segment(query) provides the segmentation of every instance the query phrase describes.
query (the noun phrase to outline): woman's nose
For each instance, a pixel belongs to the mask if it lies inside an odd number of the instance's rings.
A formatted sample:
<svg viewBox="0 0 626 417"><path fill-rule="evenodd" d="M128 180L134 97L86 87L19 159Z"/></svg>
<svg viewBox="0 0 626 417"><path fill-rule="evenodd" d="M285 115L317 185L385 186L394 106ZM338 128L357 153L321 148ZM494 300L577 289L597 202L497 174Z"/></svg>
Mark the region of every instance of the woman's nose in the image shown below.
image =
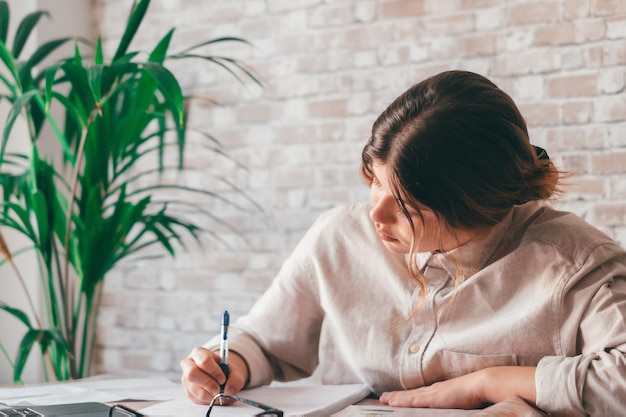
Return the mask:
<svg viewBox="0 0 626 417"><path fill-rule="evenodd" d="M394 197L389 195L384 195L372 200L372 206L369 213L370 218L374 223L387 224L391 224L395 222L396 215L397 211L397 203Z"/></svg>

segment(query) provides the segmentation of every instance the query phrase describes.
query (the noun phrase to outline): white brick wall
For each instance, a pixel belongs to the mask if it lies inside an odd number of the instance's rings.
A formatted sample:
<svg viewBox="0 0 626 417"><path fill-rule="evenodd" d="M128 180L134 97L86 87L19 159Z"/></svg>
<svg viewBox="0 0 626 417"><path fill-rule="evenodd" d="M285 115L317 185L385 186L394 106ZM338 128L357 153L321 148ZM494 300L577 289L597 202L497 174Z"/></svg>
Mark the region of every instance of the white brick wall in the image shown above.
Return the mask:
<svg viewBox="0 0 626 417"><path fill-rule="evenodd" d="M223 144L229 155L249 168L249 172L208 152L189 153L189 164L201 170L181 177L190 184L222 189L214 177L225 177L262 205L263 214L241 201L250 211L234 210L219 202L204 201L205 207L230 222L242 236L207 220L204 225L218 231L229 247L207 238L203 249L195 246L176 258L137 262L108 276L99 332L98 370L116 373L158 373L178 377L178 360L218 330L220 312L227 307L235 319L245 313L270 282L285 257L320 212L338 204L364 199L369 195L358 174L360 150L378 113L393 99L412 84L439 71L458 68L476 71L489 77L514 97L528 120L533 142L546 148L561 168L574 171L567 194L557 205L578 213L626 246L626 2L611 0L325 0L154 0L139 38L147 50L172 26L177 26L173 48L187 46L208 38L233 35L249 39L256 47L222 46L211 51L242 59L256 69L266 88L240 87L224 72L198 61L190 65L172 64L171 69L181 77L188 91L218 99L222 108L195 102L190 123L213 133ZM119 38L130 0L98 0L97 11L106 46L111 49Z"/></svg>

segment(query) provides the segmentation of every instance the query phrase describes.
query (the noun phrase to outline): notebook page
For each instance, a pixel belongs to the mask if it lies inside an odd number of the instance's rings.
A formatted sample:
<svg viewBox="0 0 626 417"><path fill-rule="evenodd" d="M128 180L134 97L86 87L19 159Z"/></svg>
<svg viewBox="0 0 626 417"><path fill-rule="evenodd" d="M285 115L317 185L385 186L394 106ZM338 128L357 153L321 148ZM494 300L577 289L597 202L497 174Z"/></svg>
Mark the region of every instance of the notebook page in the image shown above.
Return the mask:
<svg viewBox="0 0 626 417"><path fill-rule="evenodd" d="M353 384L349 385L325 385L287 386L267 386L241 391L238 395L245 398L257 401L282 410L286 417L326 417L345 408L366 397L369 393L368 387L361 384ZM193 404L188 398L179 398L174 400L168 401L145 408L140 411L151 416L177 415L194 416L202 417L206 414L207 406ZM236 403L229 406L222 407L218 406L213 409L211 416L222 417L250 416L260 412L260 409L240 403Z"/></svg>

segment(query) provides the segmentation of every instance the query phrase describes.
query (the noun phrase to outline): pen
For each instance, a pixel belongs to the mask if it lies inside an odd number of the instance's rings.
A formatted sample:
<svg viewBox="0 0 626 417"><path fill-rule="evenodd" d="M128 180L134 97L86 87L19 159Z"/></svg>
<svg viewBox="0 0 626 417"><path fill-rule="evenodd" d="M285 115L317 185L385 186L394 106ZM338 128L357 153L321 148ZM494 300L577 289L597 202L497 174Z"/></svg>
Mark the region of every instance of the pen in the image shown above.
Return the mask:
<svg viewBox="0 0 626 417"><path fill-rule="evenodd" d="M228 360L228 355L229 351L228 344L228 337L229 315L228 311L224 311L222 316L221 327L220 357L220 367L224 374L227 380L229 375ZM224 384L220 385L220 393L223 393L226 382L225 380ZM220 405L222 405L223 401L220 397Z"/></svg>

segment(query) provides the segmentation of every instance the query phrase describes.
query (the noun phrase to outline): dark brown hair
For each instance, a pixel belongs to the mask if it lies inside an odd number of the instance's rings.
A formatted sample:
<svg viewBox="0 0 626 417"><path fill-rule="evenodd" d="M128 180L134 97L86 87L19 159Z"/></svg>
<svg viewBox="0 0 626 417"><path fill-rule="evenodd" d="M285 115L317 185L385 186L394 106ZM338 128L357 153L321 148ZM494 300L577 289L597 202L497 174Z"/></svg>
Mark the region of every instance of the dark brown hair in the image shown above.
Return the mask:
<svg viewBox="0 0 626 417"><path fill-rule="evenodd" d="M362 174L370 183L373 178L372 164L385 164L389 170L394 194L404 214L412 225L406 206L426 205L452 231L484 230L501 221L514 205L536 200L549 199L556 191L561 175L542 149L534 147L530 142L525 121L512 99L487 78L468 71L447 71L429 78L413 86L391 103L374 123L371 136L362 153ZM411 261L412 274L422 287L421 274ZM420 237L414 237L412 253Z"/></svg>
<svg viewBox="0 0 626 417"><path fill-rule="evenodd" d="M386 164L391 170L398 194L405 203L419 202L441 216L450 227L469 230L495 224L503 219L513 205L535 200L550 198L556 190L560 174L548 158L540 158L529 140L525 121L511 98L485 77L467 71L448 71L429 78L415 85L400 96L380 115L373 125L372 134L362 153L362 172L368 180L372 179L372 162Z"/></svg>

